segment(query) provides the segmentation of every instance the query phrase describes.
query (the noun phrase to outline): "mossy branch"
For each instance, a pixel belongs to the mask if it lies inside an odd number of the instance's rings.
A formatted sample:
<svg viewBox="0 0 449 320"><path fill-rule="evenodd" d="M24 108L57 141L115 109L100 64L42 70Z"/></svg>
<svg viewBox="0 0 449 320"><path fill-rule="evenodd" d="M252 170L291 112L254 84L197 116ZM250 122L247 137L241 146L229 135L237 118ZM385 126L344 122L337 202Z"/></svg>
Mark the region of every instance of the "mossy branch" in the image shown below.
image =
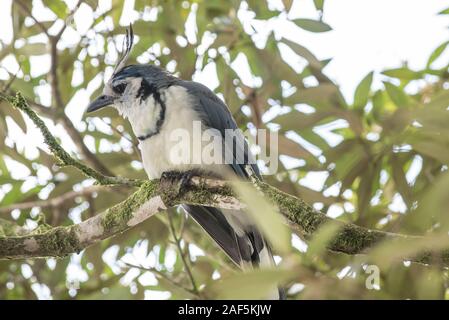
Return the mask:
<svg viewBox="0 0 449 320"><path fill-rule="evenodd" d="M0 219L0 259L15 259L37 257L61 257L81 250L97 242L123 232L147 219L156 213L181 204L202 205L235 210L244 209L246 205L239 201L228 184L223 181L197 177L191 178L190 185L180 191L179 187L182 176L177 179L144 181L105 176L70 156L58 143L43 122L31 109L19 92L16 97L0 96L27 114L41 131L47 144L52 152L63 165L72 165L104 185L118 184L141 187L127 199L102 213L75 225L64 227L50 227L46 225L30 232L4 219ZM327 247L331 250L351 254L364 253L368 249L385 240L415 240L420 238L368 229L352 224L335 220L316 210L302 200L281 191L261 181L253 181L261 192L277 206L290 225L300 231L306 238L311 236L322 226L331 221L339 225L339 230ZM437 262L449 266L449 250L425 250L415 257L403 257L409 260L422 263Z"/></svg>
<svg viewBox="0 0 449 320"><path fill-rule="evenodd" d="M80 161L72 157L68 152L63 149L49 130L41 118L31 109L26 100L20 92L18 92L15 97L0 95L0 97L4 99L20 110L27 114L27 115L40 130L43 135L45 143L46 143L53 154L59 161L59 166L73 166L80 170L87 176L95 179L98 184L105 185L117 185L115 184L139 187L142 183L142 181L118 177L106 176L94 169L85 165Z"/></svg>
<svg viewBox="0 0 449 320"><path fill-rule="evenodd" d="M189 185L181 191L179 187L182 176L177 179L147 181L129 198L104 212L75 225L64 227L48 228L25 234L20 230L20 234L14 234L12 224L8 224L8 231L0 235L0 259L14 259L38 257L62 257L81 250L97 242L123 232L140 223L157 213L181 204L203 205L227 209L244 209L245 205L233 193L230 186L223 181L198 177L194 177ZM364 253L384 240L416 240L420 237L402 235L364 228L353 224L337 221L317 211L300 199L285 193L263 182L258 182L260 190L278 207L290 226L296 228L307 238L311 236L321 227L331 221L340 225L339 231L328 245L328 249L348 254L355 254ZM412 257L402 257L405 259L421 263L430 263L435 260L444 265L449 265L449 250L444 250L437 252L423 252Z"/></svg>

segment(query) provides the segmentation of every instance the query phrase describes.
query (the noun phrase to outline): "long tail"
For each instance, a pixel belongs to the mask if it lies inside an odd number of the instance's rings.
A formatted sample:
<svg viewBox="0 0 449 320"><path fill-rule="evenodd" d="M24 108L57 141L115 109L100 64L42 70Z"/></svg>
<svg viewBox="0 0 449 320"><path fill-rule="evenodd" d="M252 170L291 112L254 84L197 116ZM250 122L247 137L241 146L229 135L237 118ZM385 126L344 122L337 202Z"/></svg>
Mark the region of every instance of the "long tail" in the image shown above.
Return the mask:
<svg viewBox="0 0 449 320"><path fill-rule="evenodd" d="M183 207L201 226L234 262L243 269L266 266L272 268L275 264L271 250L264 238L244 212L229 210L221 210L211 207L183 205ZM285 299L285 294L283 289L274 289L272 294L266 298L277 299Z"/></svg>

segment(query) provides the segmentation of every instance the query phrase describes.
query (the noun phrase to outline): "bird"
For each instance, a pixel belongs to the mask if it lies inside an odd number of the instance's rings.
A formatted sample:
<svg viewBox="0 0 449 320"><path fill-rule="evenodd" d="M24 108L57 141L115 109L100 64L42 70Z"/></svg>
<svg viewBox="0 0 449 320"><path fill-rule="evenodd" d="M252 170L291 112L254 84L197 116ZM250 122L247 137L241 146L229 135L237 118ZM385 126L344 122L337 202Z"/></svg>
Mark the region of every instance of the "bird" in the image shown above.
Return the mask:
<svg viewBox="0 0 449 320"><path fill-rule="evenodd" d="M122 54L117 63L110 79L106 82L101 95L89 103L86 112L90 113L108 106L114 106L121 116L129 120L133 131L138 140L144 169L150 179L159 179L175 173L182 173L187 180L195 173L202 173L216 177L229 177L230 174L241 179L249 179L253 176L262 179L258 168L244 138L226 104L213 92L203 84L178 78L158 66L147 64L139 64L125 65L133 47L134 36L131 24L124 39ZM275 266L271 248L261 232L248 214L240 210L220 209L204 206L182 204L182 208L198 223L238 267L243 269ZM203 163L196 161L181 161L174 159L172 151L177 146L173 140L168 138L174 132L185 132L194 136L193 127L194 122L201 124L197 127L203 134L209 131L208 136L213 136L221 153L217 157L224 161L217 163ZM285 294L282 289L276 287L267 299L283 299ZM236 132L236 139L224 139L228 131ZM192 150L187 147L187 151L192 157ZM182 160L191 159L181 155ZM237 159L243 153L243 159Z"/></svg>

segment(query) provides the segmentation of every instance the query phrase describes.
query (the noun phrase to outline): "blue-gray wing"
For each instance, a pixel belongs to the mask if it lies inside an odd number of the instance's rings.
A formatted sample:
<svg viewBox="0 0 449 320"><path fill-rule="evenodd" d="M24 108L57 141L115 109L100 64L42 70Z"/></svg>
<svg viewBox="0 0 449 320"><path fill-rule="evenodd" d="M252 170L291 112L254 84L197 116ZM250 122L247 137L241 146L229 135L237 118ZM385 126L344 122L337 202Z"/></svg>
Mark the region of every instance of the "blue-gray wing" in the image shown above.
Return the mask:
<svg viewBox="0 0 449 320"><path fill-rule="evenodd" d="M182 205L185 209L205 230L219 245L235 263L242 266L246 263L251 263L256 266L272 260L271 250L253 222L244 218L245 212L219 209L201 206ZM227 163L237 175L243 178L248 178L249 174L255 174L260 178L259 170L253 159L242 133L240 139L225 139L226 129L238 129L237 125L225 103L204 85L194 82L181 80L177 85L184 87L187 91L194 105L193 106L205 126L218 130L221 134L224 142L224 152L231 152L232 161ZM282 290L279 290L279 297L283 297ZM252 169L252 173L247 172Z"/></svg>
<svg viewBox="0 0 449 320"><path fill-rule="evenodd" d="M225 139L225 129L237 130L238 127L229 109L226 105L220 98L204 85L195 82L187 81L182 81L178 84L186 89L194 102L194 107L196 111L200 116L202 122L210 128L218 130ZM247 164L260 179L260 175L258 169L249 150L249 147L240 130L238 131L240 138L232 139L228 139L224 140L225 144L224 153L231 152L231 155L227 154L228 158L232 159L232 163L227 163L237 175L241 177L248 177L247 169Z"/></svg>

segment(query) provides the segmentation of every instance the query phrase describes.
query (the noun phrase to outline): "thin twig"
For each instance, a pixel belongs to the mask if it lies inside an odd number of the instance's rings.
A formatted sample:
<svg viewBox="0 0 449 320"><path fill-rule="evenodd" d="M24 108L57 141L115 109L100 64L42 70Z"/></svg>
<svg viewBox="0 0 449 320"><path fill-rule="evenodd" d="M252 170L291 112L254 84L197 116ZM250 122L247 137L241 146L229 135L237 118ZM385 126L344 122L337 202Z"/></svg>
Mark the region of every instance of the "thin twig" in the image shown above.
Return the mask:
<svg viewBox="0 0 449 320"><path fill-rule="evenodd" d="M35 18L31 11L27 6L28 5L24 4L21 0L17 0L13 2L16 3L21 9L23 11L30 16L49 39L51 37L47 29L40 21Z"/></svg>
<svg viewBox="0 0 449 320"><path fill-rule="evenodd" d="M15 97L0 95L0 97L11 103L15 107L26 113L29 117L40 130L43 135L45 143L47 144L54 156L60 161L59 165L64 166L72 165L81 171L87 176L95 179L100 185L113 185L118 184L132 186L140 186L143 182L139 180L136 180L119 177L107 176L92 168L87 166L80 161L72 157L62 148L48 129L45 124L29 106L27 102L20 92Z"/></svg>
<svg viewBox="0 0 449 320"><path fill-rule="evenodd" d="M138 148L138 143L134 140L126 136L125 133L119 130L115 127L112 125L108 123L102 118L100 117L99 119L111 129L111 130L117 134L122 138L123 138L132 144L134 151L138 154L140 154Z"/></svg>
<svg viewBox="0 0 449 320"><path fill-rule="evenodd" d="M55 37L55 38L59 40L63 33L67 27L69 23L68 19L72 19L73 16L80 6L84 1L82 0L80 0L70 12L67 16L64 23L63 27L61 29Z"/></svg>
<svg viewBox="0 0 449 320"><path fill-rule="evenodd" d="M61 123L80 152L86 162L91 166L105 175L113 176L113 173L105 166L101 162L86 146L80 133L75 127L70 119L64 114L56 121Z"/></svg>
<svg viewBox="0 0 449 320"><path fill-rule="evenodd" d="M79 191L70 191L61 195L57 197L45 200L41 200L25 202L11 205L10 206L0 207L0 213L8 213L16 209L21 210L25 210L30 209L35 207L46 208L54 208L58 207L62 205L68 201L80 196L88 196L92 194L101 190L108 190L102 186L90 186L83 189Z"/></svg>
<svg viewBox="0 0 449 320"><path fill-rule="evenodd" d="M145 267L141 265L135 265L125 262L122 260L120 261L123 263L128 267L131 268L137 268L137 269L150 272L164 279L171 284L181 289L189 294L194 296L198 299L200 299L201 298L198 293L190 289L186 288L178 282L174 281L161 271L155 268L151 268Z"/></svg>
<svg viewBox="0 0 449 320"><path fill-rule="evenodd" d="M186 259L185 258L181 245L180 240L181 239L177 237L173 222L171 215L171 211L169 210L168 209L167 213L170 229L172 235L180 255L186 271L191 281L194 292L199 293L196 283L190 268Z"/></svg>
<svg viewBox="0 0 449 320"><path fill-rule="evenodd" d="M2 92L6 94L6 93L9 89L13 83L16 79L17 78L17 74L21 71L21 67L19 67L19 70L15 73L13 74L11 78L5 86L6 87L2 88Z"/></svg>

